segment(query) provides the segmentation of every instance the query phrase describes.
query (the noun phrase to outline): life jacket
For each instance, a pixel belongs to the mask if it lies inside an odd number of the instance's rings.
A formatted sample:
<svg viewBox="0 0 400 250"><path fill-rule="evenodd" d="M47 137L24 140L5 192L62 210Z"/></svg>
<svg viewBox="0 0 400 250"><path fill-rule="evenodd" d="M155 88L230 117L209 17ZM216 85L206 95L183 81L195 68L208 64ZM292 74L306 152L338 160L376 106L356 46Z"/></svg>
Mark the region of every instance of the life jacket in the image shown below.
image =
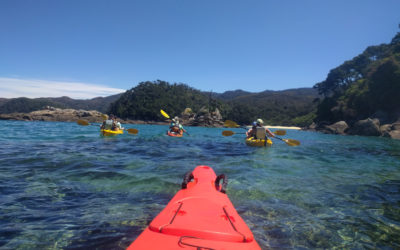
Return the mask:
<svg viewBox="0 0 400 250"><path fill-rule="evenodd" d="M266 133L266 129L263 127L257 127L256 129L255 138L258 139L265 139L267 135Z"/></svg>
<svg viewBox="0 0 400 250"><path fill-rule="evenodd" d="M114 127L115 126L113 120L106 120L104 123L104 129L108 130L112 130Z"/></svg>
<svg viewBox="0 0 400 250"><path fill-rule="evenodd" d="M171 132L179 133L180 131L180 129L178 125L174 125L176 126L173 126L170 128Z"/></svg>
<svg viewBox="0 0 400 250"><path fill-rule="evenodd" d="M115 125L115 130L119 130L123 128L122 127L120 122L116 122Z"/></svg>

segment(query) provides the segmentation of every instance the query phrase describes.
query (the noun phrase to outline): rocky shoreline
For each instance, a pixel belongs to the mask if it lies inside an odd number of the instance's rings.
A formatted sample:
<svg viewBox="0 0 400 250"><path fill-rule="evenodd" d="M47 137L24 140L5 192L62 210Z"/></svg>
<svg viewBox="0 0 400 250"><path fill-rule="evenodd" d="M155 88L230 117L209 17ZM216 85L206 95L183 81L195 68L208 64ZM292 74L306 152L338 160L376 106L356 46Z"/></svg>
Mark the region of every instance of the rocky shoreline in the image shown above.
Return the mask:
<svg viewBox="0 0 400 250"><path fill-rule="evenodd" d="M81 119L87 120L89 122L93 123L102 121L102 113L93 110L89 111L85 110L65 109L54 108L50 107L50 108L42 110L35 111L28 113L20 113L0 114L0 120L8 120L31 121L50 121L71 122L75 122Z"/></svg>
<svg viewBox="0 0 400 250"><path fill-rule="evenodd" d="M79 120L85 120L91 123L102 123L104 114L95 110L88 110L63 109L51 107L48 107L42 110L35 111L28 113L20 113L0 114L0 120L36 121L43 121L66 122L76 122ZM190 109L188 109L181 113L180 121L185 126L193 126L216 127L223 127L222 117L218 110L210 113L203 110L197 114L193 113ZM170 121L145 121L141 120L117 119L124 124L145 124L164 125L169 124Z"/></svg>
<svg viewBox="0 0 400 250"><path fill-rule="evenodd" d="M335 123L331 124L327 123L320 123L318 124L314 123L308 127L303 129L306 130L316 131L328 134L350 135L373 136L387 137L390 138L400 140L400 117L397 119L392 119L388 120L385 115L381 115L357 121L349 125L346 121L339 121Z"/></svg>

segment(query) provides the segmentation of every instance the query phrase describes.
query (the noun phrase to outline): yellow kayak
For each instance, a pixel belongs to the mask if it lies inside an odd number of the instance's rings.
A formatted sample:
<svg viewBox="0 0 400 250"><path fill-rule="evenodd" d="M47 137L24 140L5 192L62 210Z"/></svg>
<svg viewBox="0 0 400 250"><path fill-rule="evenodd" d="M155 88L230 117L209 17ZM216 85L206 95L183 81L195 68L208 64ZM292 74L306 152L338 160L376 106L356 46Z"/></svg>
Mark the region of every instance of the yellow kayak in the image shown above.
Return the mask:
<svg viewBox="0 0 400 250"><path fill-rule="evenodd" d="M249 146L253 146L257 147L264 146L272 146L273 143L272 142L268 137L267 140L263 139L255 139L252 137L246 139L246 144Z"/></svg>
<svg viewBox="0 0 400 250"><path fill-rule="evenodd" d="M123 130L114 131L114 130L101 129L100 132L101 130L101 135L106 136L115 136L119 134L123 134Z"/></svg>

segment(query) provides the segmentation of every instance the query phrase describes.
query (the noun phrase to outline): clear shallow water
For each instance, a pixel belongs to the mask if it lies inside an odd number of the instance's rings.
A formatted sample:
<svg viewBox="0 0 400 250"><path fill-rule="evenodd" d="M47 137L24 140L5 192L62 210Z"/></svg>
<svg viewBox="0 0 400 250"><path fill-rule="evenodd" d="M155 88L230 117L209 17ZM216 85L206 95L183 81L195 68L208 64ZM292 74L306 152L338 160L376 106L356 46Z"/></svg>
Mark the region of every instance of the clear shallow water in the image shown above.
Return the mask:
<svg viewBox="0 0 400 250"><path fill-rule="evenodd" d="M159 213L178 190L184 174L198 165L210 165L217 174L225 173L229 179L227 193L237 210L253 232L261 248L295 248L299 249L332 248L346 249L375 248L400 249L400 142L383 138L327 135L309 132L288 130L285 137L301 141L301 147L291 147L276 139L272 148L251 148L244 144L243 135L228 137L220 136L224 129L191 127L187 128L191 136L172 138L164 135L167 126L137 125L125 125L140 130L138 135L125 134L114 138L101 138L95 126L79 126L73 123L0 121L0 249L124 249L133 241L153 218Z"/></svg>

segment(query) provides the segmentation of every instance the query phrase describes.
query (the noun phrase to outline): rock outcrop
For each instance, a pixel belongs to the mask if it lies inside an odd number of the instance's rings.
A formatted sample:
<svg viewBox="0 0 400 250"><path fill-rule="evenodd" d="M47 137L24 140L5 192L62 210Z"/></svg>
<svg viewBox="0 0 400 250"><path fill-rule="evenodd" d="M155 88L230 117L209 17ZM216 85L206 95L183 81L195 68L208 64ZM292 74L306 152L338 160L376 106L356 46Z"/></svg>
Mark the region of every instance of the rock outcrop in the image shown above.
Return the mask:
<svg viewBox="0 0 400 250"><path fill-rule="evenodd" d="M214 127L223 127L223 122L221 114L219 110L216 108L213 112L209 112L209 111L206 107L202 107L197 113L194 113L191 108L186 108L181 114L179 118L180 118L180 122L185 126L193 126Z"/></svg>
<svg viewBox="0 0 400 250"><path fill-rule="evenodd" d="M347 123L344 121L340 121L330 125L326 125L324 129L328 131L328 133L335 134L339 134L344 135L346 131L349 127Z"/></svg>
<svg viewBox="0 0 400 250"><path fill-rule="evenodd" d="M71 122L75 122L81 119L83 119L91 123L96 122L103 122L102 113L94 110L89 111L85 110L66 109L62 109L49 107L43 110L35 111L28 113L18 113L4 114L0 114L0 120L12 120L35 121L56 121Z"/></svg>
<svg viewBox="0 0 400 250"><path fill-rule="evenodd" d="M370 136L379 136L388 137L394 139L400 139L400 117L396 119L394 123L387 123L391 121L385 115L381 114L378 116L374 116L373 118L369 118L362 120L360 120L349 126L345 121L340 121L333 124L327 124L323 122L318 124L314 123L309 126L307 130L317 131L329 134L355 135Z"/></svg>
<svg viewBox="0 0 400 250"><path fill-rule="evenodd" d="M399 122L393 123L391 126L389 131L383 136L387 136L393 139L397 139L400 140L400 120Z"/></svg>
<svg viewBox="0 0 400 250"><path fill-rule="evenodd" d="M192 113L188 115L183 113L182 112L183 124L186 125L193 126L214 127L223 127L223 124L222 117L219 110L216 108L214 112L210 112L204 107L196 114ZM186 108L185 111L187 110Z"/></svg>
<svg viewBox="0 0 400 250"><path fill-rule="evenodd" d="M378 119L373 119L369 118L367 119L358 121L349 129L348 134L353 135L376 136L378 136L382 135L380 128L380 123Z"/></svg>

